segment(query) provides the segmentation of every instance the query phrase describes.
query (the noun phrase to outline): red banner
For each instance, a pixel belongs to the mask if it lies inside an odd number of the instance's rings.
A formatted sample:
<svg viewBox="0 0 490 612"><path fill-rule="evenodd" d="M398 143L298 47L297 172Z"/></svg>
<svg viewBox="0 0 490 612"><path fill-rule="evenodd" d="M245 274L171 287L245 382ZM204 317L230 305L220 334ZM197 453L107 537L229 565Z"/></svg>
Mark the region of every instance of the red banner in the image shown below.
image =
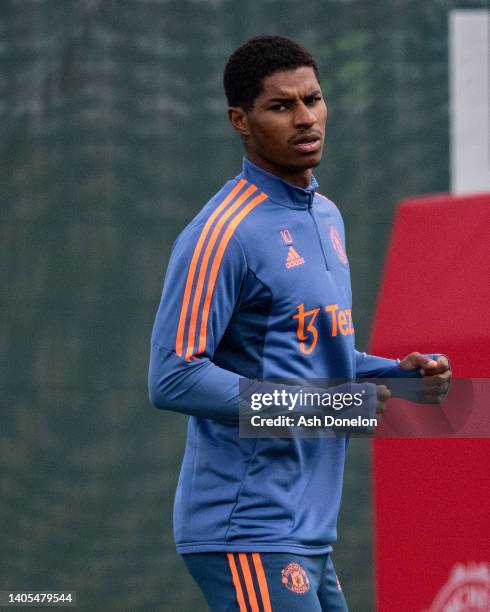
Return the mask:
<svg viewBox="0 0 490 612"><path fill-rule="evenodd" d="M490 610L490 440L408 439L386 439L373 441L375 544L377 607L378 612L477 612ZM411 199L401 204L397 212L374 323L370 352L383 356L402 357L411 352L444 353L450 357L454 377L490 377L490 193L465 197L435 196Z"/></svg>

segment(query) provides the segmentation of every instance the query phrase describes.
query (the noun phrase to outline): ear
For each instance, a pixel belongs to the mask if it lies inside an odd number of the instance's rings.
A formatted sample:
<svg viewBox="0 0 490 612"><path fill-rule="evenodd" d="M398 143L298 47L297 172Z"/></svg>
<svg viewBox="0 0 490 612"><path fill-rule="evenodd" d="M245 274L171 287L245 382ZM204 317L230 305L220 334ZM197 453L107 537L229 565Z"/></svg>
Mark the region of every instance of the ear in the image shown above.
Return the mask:
<svg viewBox="0 0 490 612"><path fill-rule="evenodd" d="M240 136L245 137L249 135L248 116L242 107L230 107L228 110L228 115L230 122L235 130Z"/></svg>

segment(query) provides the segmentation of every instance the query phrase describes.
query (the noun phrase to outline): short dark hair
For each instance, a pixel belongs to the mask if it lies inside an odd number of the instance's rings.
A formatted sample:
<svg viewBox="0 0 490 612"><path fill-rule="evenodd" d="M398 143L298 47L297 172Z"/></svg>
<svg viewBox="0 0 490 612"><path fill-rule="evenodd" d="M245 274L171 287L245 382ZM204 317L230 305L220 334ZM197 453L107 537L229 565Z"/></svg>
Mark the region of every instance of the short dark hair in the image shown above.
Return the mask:
<svg viewBox="0 0 490 612"><path fill-rule="evenodd" d="M294 41L285 37L273 35L261 35L250 39L233 52L226 65L224 72L224 87L229 106L239 106L248 111L252 109L255 100L262 91L264 78L278 71L286 71L305 66L312 67L319 81L319 72L317 64L309 51Z"/></svg>

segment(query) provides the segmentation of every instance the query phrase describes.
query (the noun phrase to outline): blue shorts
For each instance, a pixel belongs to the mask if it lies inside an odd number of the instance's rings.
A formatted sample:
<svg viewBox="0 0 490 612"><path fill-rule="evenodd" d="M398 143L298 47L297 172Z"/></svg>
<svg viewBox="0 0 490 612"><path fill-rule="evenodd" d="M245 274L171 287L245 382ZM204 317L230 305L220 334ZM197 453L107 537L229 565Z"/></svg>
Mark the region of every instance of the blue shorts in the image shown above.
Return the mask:
<svg viewBox="0 0 490 612"><path fill-rule="evenodd" d="M182 555L187 567L203 593L212 612L344 612L349 611L329 554L309 556L285 553L197 553Z"/></svg>

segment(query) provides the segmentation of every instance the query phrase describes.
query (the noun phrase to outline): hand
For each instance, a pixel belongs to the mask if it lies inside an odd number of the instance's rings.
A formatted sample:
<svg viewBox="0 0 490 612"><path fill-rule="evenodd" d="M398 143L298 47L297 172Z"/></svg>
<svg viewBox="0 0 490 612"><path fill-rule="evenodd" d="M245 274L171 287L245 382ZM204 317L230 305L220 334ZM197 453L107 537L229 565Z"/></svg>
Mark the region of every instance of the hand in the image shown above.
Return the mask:
<svg viewBox="0 0 490 612"><path fill-rule="evenodd" d="M377 385L376 388L377 396L377 400L376 413L382 414L385 409L385 403L391 398L391 393L388 388L384 385Z"/></svg>
<svg viewBox="0 0 490 612"><path fill-rule="evenodd" d="M415 352L405 357L399 364L400 368L409 370L419 368L419 372L423 380L424 389L423 398L424 402L436 404L440 404L447 395L451 376L451 372L448 360L445 356L438 357L437 361L426 355Z"/></svg>

